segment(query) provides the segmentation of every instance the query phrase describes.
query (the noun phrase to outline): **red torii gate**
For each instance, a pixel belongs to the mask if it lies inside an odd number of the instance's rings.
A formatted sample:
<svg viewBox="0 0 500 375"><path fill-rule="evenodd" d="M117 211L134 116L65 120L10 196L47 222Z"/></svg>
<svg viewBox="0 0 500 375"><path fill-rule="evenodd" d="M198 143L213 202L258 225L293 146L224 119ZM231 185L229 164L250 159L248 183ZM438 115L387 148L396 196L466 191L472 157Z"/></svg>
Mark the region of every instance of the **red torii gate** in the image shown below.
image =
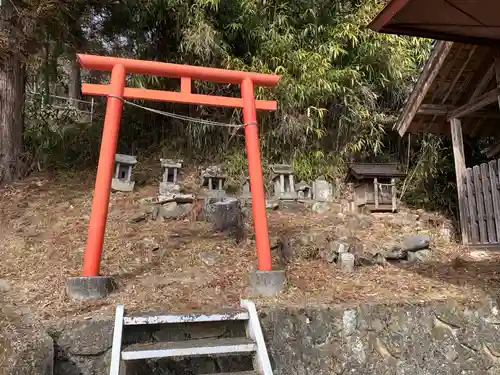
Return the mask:
<svg viewBox="0 0 500 375"><path fill-rule="evenodd" d="M93 200L82 274L83 277L94 277L99 275L113 171L123 103L123 99L133 99L152 100L179 103L239 108L243 108L243 114L249 175L259 271L272 271L272 265L265 202L256 111L261 110L273 111L277 109L277 101L255 100L254 86L273 87L278 83L280 77L276 75L237 71L121 58L79 54L78 59L83 69L107 71L111 72L110 84L82 84L82 94L108 96ZM179 92L132 88L125 87L126 73L141 74L179 78L181 88ZM241 98L237 98L195 94L191 93L191 83L192 79L223 83L239 84L241 88Z"/></svg>

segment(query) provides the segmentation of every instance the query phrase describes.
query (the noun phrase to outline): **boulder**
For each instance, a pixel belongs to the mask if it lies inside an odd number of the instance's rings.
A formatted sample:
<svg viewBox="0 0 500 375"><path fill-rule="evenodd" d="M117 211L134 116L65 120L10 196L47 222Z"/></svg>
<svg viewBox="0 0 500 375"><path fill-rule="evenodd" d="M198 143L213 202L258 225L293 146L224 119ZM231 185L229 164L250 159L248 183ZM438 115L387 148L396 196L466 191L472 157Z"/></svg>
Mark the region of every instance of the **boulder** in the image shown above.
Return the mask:
<svg viewBox="0 0 500 375"><path fill-rule="evenodd" d="M320 252L322 257L328 262L330 263L334 263L338 261L340 254L349 252L350 249L350 245L342 242L336 241L332 241L327 243L326 248L322 251Z"/></svg>
<svg viewBox="0 0 500 375"><path fill-rule="evenodd" d="M170 202L159 207L159 216L168 219L177 219L185 217L192 209L193 205L189 203L183 204L179 204L175 202Z"/></svg>
<svg viewBox="0 0 500 375"><path fill-rule="evenodd" d="M408 251L402 249L402 248L398 246L394 246L384 252L384 257L388 260L403 260L407 258L407 255Z"/></svg>
<svg viewBox="0 0 500 375"><path fill-rule="evenodd" d="M402 245L402 249L407 251L412 252L424 249L427 249L430 245L431 238L427 235L411 235L413 236L409 236L404 239Z"/></svg>
<svg viewBox="0 0 500 375"><path fill-rule="evenodd" d="M428 249L423 249L421 250L412 252L408 252L408 255L407 260L410 262L424 262L429 260L432 256L432 251Z"/></svg>
<svg viewBox="0 0 500 375"><path fill-rule="evenodd" d="M109 371L113 332L113 326L107 318L100 319L95 319L82 321L76 320L63 323L54 328L58 333L57 338L58 350L55 357L56 363L56 374L78 375L83 374L107 374Z"/></svg>
<svg viewBox="0 0 500 375"><path fill-rule="evenodd" d="M321 214L328 212L330 209L330 204L327 202L316 202L312 205L311 210L316 213Z"/></svg>
<svg viewBox="0 0 500 375"><path fill-rule="evenodd" d="M7 292L11 290L11 286L9 282L8 281L4 279L0 279L0 293L5 292Z"/></svg>
<svg viewBox="0 0 500 375"><path fill-rule="evenodd" d="M387 263L386 258L380 253L376 253L374 254L366 252L364 252L360 254L357 254L356 259L356 266L371 266L380 265L385 266Z"/></svg>
<svg viewBox="0 0 500 375"><path fill-rule="evenodd" d="M205 251L201 253L200 254L200 258L204 264L205 263L208 266L213 266L217 264L221 261L222 258L220 254L213 252L209 251Z"/></svg>

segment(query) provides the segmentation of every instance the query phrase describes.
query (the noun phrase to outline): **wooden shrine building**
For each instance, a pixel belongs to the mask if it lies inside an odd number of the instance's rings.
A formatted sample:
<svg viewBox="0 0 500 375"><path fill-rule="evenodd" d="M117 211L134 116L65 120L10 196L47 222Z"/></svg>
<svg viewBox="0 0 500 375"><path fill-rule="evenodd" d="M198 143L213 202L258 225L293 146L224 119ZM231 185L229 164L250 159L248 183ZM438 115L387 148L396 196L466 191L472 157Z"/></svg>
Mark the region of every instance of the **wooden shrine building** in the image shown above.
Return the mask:
<svg viewBox="0 0 500 375"><path fill-rule="evenodd" d="M380 32L438 39L434 44L432 51L397 123L397 129L401 137L407 133L429 133L450 135L452 140L457 184L461 231L463 243L481 246L500 246L500 160L495 159L500 155L500 22L500 2L496 0L469 1L447 0L392 0L372 22L369 27ZM480 138L491 145L484 153L486 162L480 165L469 165L464 152L463 137Z"/></svg>
<svg viewBox="0 0 500 375"><path fill-rule="evenodd" d="M354 163L349 165L348 176L348 180L354 183L354 203L359 208L364 208L370 211L386 211L395 212L397 208L396 183L396 178L405 176L405 173L400 170L398 164L386 163L387 164L364 163Z"/></svg>

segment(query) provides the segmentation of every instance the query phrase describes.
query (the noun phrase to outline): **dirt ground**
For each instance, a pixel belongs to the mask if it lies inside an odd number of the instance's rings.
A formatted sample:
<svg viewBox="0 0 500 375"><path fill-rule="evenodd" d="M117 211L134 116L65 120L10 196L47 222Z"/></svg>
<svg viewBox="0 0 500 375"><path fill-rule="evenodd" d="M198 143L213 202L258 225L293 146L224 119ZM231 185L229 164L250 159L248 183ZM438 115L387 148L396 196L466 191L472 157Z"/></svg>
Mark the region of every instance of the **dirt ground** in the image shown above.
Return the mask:
<svg viewBox="0 0 500 375"><path fill-rule="evenodd" d="M368 224L354 224L352 215L330 212L323 214L281 210L269 212L269 222L271 237L286 233L297 238L312 231L335 237L342 232L355 237L371 250L376 251L403 236L425 230L432 235L435 255L429 264L374 266L360 268L353 274L347 275L321 259L306 259L297 253L287 268L289 287L278 299L253 298L248 288L248 275L256 266L255 244L251 237L242 244L236 245L233 239L213 232L209 224L187 220L131 222L132 218L143 212L138 202L142 198L155 195L157 188L154 184L137 188L132 194L112 193L102 263L102 274L116 275L120 289L104 301L76 302L65 297L64 289L67 278L80 275L90 212L94 174L79 174L71 176L37 176L0 190L0 297L4 306L9 306L19 314L28 313L42 321L52 321L64 317L110 313L118 303L124 303L128 310L186 311L195 309L212 310L219 308L236 306L242 297L251 297L260 305L280 304L298 306L308 304L329 304L350 302L375 301L387 303L444 299L474 300L497 290L500 286L496 255L483 254L483 258L470 258L466 249L437 235L435 215L427 215L425 228L415 229L411 223L399 223L396 215L375 215ZM218 253L219 258L215 265L207 266L200 257L201 252Z"/></svg>

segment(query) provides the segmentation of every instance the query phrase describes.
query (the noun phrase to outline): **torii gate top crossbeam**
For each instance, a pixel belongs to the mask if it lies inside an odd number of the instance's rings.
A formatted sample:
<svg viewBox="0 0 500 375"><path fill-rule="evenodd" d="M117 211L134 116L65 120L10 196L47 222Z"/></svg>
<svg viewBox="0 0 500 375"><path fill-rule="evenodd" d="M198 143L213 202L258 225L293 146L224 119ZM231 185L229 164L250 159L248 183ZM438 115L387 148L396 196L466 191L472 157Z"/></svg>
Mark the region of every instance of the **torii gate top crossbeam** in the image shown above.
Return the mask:
<svg viewBox="0 0 500 375"><path fill-rule="evenodd" d="M178 78L188 77L194 79L220 83L241 84L244 79L249 78L255 86L270 87L274 87L278 82L280 78L278 75L247 72L206 67L202 67L150 61L91 55L77 54L80 63L83 68L91 70L111 71L115 65L123 65L127 73L131 73Z"/></svg>
<svg viewBox="0 0 500 375"><path fill-rule="evenodd" d="M78 59L83 68L93 70L112 71L113 67L119 65L123 66L126 73L143 74L181 79L180 91L169 91L140 88L124 88L123 97L129 99L149 100L178 103L236 108L244 108L243 98L198 94L192 93L191 83L192 79L221 83L241 84L245 79L250 79L255 86L274 87L278 82L280 77L276 75L211 68L141 60L137 60L121 58L78 54ZM110 94L110 85L82 83L82 94L89 95L106 96ZM276 101L270 100L255 100L255 106L257 110L275 111L277 107Z"/></svg>

